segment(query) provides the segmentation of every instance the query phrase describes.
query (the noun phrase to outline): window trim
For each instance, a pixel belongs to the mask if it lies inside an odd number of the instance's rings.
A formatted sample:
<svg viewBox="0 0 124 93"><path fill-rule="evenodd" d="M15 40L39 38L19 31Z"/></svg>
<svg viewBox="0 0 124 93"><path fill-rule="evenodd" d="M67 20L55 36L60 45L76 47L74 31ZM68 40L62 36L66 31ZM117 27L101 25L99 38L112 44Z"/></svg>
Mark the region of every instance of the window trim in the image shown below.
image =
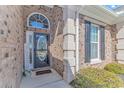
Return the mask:
<svg viewBox="0 0 124 93"><path fill-rule="evenodd" d="M100 54L100 26L93 23L91 23L91 28L92 30L92 26L98 27L98 50L97 48L98 52L98 57L94 59L91 58L90 60L92 61L89 63L93 64L97 63L101 63ZM90 43L91 45L91 40Z"/></svg>
<svg viewBox="0 0 124 93"><path fill-rule="evenodd" d="M35 28L29 25L29 20L32 15L37 14L44 16L47 20L48 22L48 28L47 29L45 28L36 28L37 29L46 30L50 30L50 21L49 20L44 14L36 12L32 12L34 13L29 14L27 18L27 27Z"/></svg>

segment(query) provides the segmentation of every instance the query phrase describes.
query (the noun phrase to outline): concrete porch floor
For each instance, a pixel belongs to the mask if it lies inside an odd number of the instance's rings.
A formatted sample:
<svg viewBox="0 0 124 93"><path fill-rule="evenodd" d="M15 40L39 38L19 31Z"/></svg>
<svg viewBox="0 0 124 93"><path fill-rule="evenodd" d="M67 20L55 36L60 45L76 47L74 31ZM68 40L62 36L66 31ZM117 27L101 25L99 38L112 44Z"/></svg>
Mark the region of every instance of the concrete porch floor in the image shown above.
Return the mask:
<svg viewBox="0 0 124 93"><path fill-rule="evenodd" d="M23 77L21 83L20 88L71 88L71 87L68 83L64 81L60 75L54 70L52 68L52 73L46 74L41 75L34 77L29 76Z"/></svg>

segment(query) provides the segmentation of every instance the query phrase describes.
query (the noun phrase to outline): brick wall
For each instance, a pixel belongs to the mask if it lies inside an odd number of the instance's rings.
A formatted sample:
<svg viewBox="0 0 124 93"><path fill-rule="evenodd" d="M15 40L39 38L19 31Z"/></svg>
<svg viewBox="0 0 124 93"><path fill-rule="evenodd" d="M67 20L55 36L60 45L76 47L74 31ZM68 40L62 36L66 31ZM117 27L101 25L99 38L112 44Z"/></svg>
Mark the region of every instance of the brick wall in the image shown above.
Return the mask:
<svg viewBox="0 0 124 93"><path fill-rule="evenodd" d="M23 55L23 26L22 13L23 15L22 7L20 6L0 6L0 87L19 87L22 74Z"/></svg>
<svg viewBox="0 0 124 93"><path fill-rule="evenodd" d="M55 6L53 8L52 14L53 22L52 20L53 26L52 24L53 27L51 31L51 39L52 37L51 44L51 52L53 60L52 59L53 63L53 68L63 76L64 67L63 66L63 30L64 26L63 17L63 11L61 7Z"/></svg>
<svg viewBox="0 0 124 93"><path fill-rule="evenodd" d="M85 63L85 51L84 53L85 49L85 46L84 48L85 44L85 23L84 25L85 16L81 15L80 14L79 23L79 30L80 28L79 33L79 43L80 41L79 46L79 55L80 67L84 66L83 67L87 66L85 67L89 66L98 67L102 68L108 63L112 62L112 45L113 43L112 44L112 39L111 35L112 27L106 24L105 29L105 60L103 62L96 64L92 64L92 65L89 63ZM89 18L96 21L98 21L98 23L101 22L92 18Z"/></svg>

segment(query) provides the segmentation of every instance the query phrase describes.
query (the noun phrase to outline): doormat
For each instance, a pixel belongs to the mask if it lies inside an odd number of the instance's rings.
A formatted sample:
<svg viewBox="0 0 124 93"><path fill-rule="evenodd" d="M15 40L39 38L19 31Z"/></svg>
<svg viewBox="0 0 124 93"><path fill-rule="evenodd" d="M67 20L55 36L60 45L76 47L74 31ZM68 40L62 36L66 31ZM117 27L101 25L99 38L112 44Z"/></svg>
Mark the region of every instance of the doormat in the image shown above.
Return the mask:
<svg viewBox="0 0 124 93"><path fill-rule="evenodd" d="M38 71L37 70L36 75L46 74L47 73L51 73L53 71L49 70L44 70L42 71Z"/></svg>

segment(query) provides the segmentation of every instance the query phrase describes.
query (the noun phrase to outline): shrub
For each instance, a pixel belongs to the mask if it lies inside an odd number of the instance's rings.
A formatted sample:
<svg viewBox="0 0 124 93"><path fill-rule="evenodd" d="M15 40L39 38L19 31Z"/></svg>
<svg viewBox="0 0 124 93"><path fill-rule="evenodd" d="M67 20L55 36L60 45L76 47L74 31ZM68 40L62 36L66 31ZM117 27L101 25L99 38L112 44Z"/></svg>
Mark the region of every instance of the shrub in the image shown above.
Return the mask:
<svg viewBox="0 0 124 93"><path fill-rule="evenodd" d="M124 74L124 64L114 63L109 63L111 64L107 64L104 69L108 71L112 72L116 74Z"/></svg>
<svg viewBox="0 0 124 93"><path fill-rule="evenodd" d="M107 71L103 69L91 68L87 68L80 70L79 74L77 74L76 78L70 83L73 87L80 88L106 88L104 87L108 88L123 87L123 81L117 76L113 73Z"/></svg>

